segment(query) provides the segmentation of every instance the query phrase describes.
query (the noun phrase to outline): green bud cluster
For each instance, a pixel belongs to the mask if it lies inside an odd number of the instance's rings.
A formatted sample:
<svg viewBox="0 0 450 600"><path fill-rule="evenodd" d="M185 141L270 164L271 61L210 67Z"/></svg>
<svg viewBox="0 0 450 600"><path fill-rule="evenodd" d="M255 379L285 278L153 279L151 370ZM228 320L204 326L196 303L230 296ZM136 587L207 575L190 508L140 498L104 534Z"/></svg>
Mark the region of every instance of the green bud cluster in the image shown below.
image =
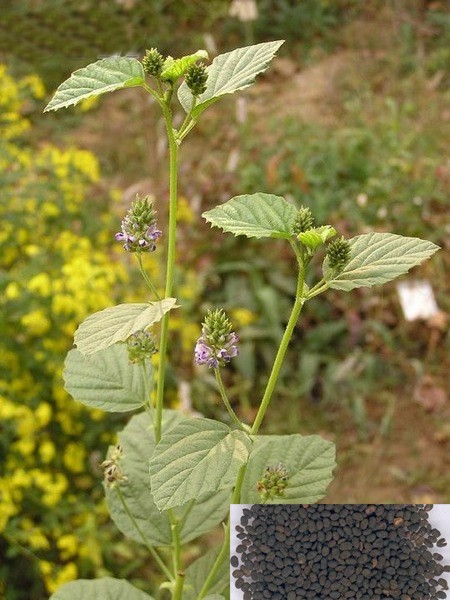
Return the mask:
<svg viewBox="0 0 450 600"><path fill-rule="evenodd" d="M223 346L228 340L232 329L232 325L223 309L216 309L212 311L209 310L203 323L202 330L202 335L209 345L219 348Z"/></svg>
<svg viewBox="0 0 450 600"><path fill-rule="evenodd" d="M294 226L294 234L296 235L300 233L305 232L312 228L314 223L314 218L312 214L310 209L302 206L298 211L297 217Z"/></svg>
<svg viewBox="0 0 450 600"><path fill-rule="evenodd" d="M156 213L154 208L153 199L152 201L148 195L141 199L138 194L135 201L132 205L130 213L132 212L133 219L133 223L140 228L147 226L151 223L154 223L156 219Z"/></svg>
<svg viewBox="0 0 450 600"><path fill-rule="evenodd" d="M206 88L206 83L208 76L206 70L206 66L203 62L199 62L190 66L187 71L185 77L185 81L190 90L194 96L198 96L205 92Z"/></svg>
<svg viewBox="0 0 450 600"><path fill-rule="evenodd" d="M144 330L139 330L131 335L127 340L128 358L131 363L142 364L146 359L151 357L157 350L154 337L151 333Z"/></svg>
<svg viewBox="0 0 450 600"><path fill-rule="evenodd" d="M287 487L289 482L289 474L285 467L280 463L276 466L267 467L261 480L256 483L258 493L263 501L271 500L271 499L284 496Z"/></svg>
<svg viewBox="0 0 450 600"><path fill-rule="evenodd" d="M327 252L327 256L329 267L334 270L341 272L348 263L350 259L351 249L350 243L342 236L341 238L332 242L328 245Z"/></svg>
<svg viewBox="0 0 450 600"><path fill-rule="evenodd" d="M164 63L164 59L160 52L155 48L151 48L150 50L146 50L146 54L142 60L142 64L145 72L150 75L158 78L161 73Z"/></svg>

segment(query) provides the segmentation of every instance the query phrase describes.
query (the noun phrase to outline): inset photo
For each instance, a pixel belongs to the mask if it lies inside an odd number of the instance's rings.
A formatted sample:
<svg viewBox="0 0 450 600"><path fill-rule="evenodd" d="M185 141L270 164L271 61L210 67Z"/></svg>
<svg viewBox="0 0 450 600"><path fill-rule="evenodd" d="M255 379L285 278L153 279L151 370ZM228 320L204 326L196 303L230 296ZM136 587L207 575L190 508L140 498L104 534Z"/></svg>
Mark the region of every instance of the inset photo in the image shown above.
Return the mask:
<svg viewBox="0 0 450 600"><path fill-rule="evenodd" d="M279 504L256 504L252 505L231 505L230 510L231 525L230 542L230 600L345 600L449 600L450 568L450 505L414 504L325 504L303 505Z"/></svg>

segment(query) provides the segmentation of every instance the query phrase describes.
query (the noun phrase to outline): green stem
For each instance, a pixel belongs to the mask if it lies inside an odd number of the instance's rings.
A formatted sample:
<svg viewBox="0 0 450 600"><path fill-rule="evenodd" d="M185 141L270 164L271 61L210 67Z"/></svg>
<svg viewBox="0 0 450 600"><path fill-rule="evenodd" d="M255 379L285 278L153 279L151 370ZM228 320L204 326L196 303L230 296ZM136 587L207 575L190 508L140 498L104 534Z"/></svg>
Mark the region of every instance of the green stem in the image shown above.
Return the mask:
<svg viewBox="0 0 450 600"><path fill-rule="evenodd" d="M187 126L184 127L182 131L179 132L178 137L179 142L181 142L195 126L197 124L197 120L193 118L192 118Z"/></svg>
<svg viewBox="0 0 450 600"><path fill-rule="evenodd" d="M230 524L230 520L228 517L227 523L224 530L224 537L221 548L211 569L202 587L198 596L197 600L201 600L207 595L209 590L212 586L222 565L223 561L228 559L229 555Z"/></svg>
<svg viewBox="0 0 450 600"><path fill-rule="evenodd" d="M169 165L170 177L169 210L168 241L165 298L172 297L174 281L175 253L176 247L177 208L178 166L178 146L172 125L172 118L170 108L166 103L162 104L169 145L169 155L170 163ZM165 375L167 358L167 349L169 318L169 313L166 313L161 322L161 329L159 354L160 358L158 373L156 405L155 434L157 444L161 440L162 417L163 408Z"/></svg>
<svg viewBox="0 0 450 600"><path fill-rule="evenodd" d="M251 429L251 435L256 435L258 432L272 397L273 392L277 382L284 358L294 329L305 301L303 294L303 290L305 271L304 266L299 264L299 272L297 284L296 297L293 308L274 361L271 373L259 408L254 422Z"/></svg>
<svg viewBox="0 0 450 600"><path fill-rule="evenodd" d="M296 256L298 264L301 265L303 264L304 260L303 254L301 249L297 241L290 239L290 244Z"/></svg>
<svg viewBox="0 0 450 600"><path fill-rule="evenodd" d="M148 386L149 376L146 365L145 360L142 362L142 366L144 374L144 384L146 400L145 404L145 408L148 412L151 420L154 425L154 408L153 404L151 400L151 391Z"/></svg>
<svg viewBox="0 0 450 600"><path fill-rule="evenodd" d="M175 579L175 582L172 593L172 600L181 600L182 596L185 575L181 567L181 552L180 529L180 523L174 515L171 509L168 514L171 525L172 539L173 563L173 567Z"/></svg>
<svg viewBox="0 0 450 600"><path fill-rule="evenodd" d="M315 286L308 292L307 297L308 300L311 299L329 289L329 283L325 282L326 283L323 283L319 286Z"/></svg>
<svg viewBox="0 0 450 600"><path fill-rule="evenodd" d="M188 125L194 120L192 116L193 111L197 102L197 97L194 96L191 108L189 112L186 116L181 126L178 131L177 135L177 139L181 140L185 137L184 133Z"/></svg>
<svg viewBox="0 0 450 600"><path fill-rule="evenodd" d="M242 423L237 416L234 411L228 399L219 368L217 366L214 370L216 380L221 396L223 402L229 414L233 421L237 424L240 429L242 429Z"/></svg>
<svg viewBox="0 0 450 600"><path fill-rule="evenodd" d="M147 285L151 291L156 297L158 301L162 301L155 287L148 276L143 266L142 260L141 253L137 252L136 255L140 271L143 278Z"/></svg>
<svg viewBox="0 0 450 600"><path fill-rule="evenodd" d="M157 552L152 546L140 528L131 512L128 507L119 486L116 486L116 490L121 503L125 511L139 535L152 556L162 571L169 581L173 582L174 580L173 576Z"/></svg>

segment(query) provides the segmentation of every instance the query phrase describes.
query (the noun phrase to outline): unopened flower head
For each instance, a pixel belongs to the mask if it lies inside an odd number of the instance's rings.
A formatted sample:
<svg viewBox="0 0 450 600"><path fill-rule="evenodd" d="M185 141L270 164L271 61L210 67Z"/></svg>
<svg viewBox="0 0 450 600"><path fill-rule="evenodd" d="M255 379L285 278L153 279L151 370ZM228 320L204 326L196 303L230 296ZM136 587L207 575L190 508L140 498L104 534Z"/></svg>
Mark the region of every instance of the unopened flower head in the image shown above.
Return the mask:
<svg viewBox="0 0 450 600"><path fill-rule="evenodd" d="M198 340L195 347L195 360L198 365L205 364L210 368L217 368L223 366L227 363L234 357L238 355L238 337L236 333L231 331L232 327L231 323L222 308L207 312L202 328L202 335Z"/></svg>
<svg viewBox="0 0 450 600"><path fill-rule="evenodd" d="M294 234L298 234L307 231L313 227L314 222L314 218L312 214L310 208L301 206L298 211L296 221L294 227Z"/></svg>
<svg viewBox="0 0 450 600"><path fill-rule="evenodd" d="M262 500L265 501L284 496L289 482L289 474L285 467L280 462L279 465L267 467L261 479L256 483L257 490Z"/></svg>
<svg viewBox="0 0 450 600"><path fill-rule="evenodd" d="M128 358L131 363L142 364L144 360L151 357L157 351L154 336L149 332L145 330L139 330L131 335L127 340Z"/></svg>
<svg viewBox="0 0 450 600"><path fill-rule="evenodd" d="M158 229L156 221L156 215L153 204L149 197L141 198L137 195L135 202L128 211L121 225L121 231L115 234L115 240L124 242L123 247L130 252L153 252L156 248L156 241L163 233Z"/></svg>
<svg viewBox="0 0 450 600"><path fill-rule="evenodd" d="M185 80L186 84L194 96L198 96L205 92L208 75L206 71L206 67L204 63L200 62L201 63L192 64L188 69L185 76Z"/></svg>
<svg viewBox="0 0 450 600"><path fill-rule="evenodd" d="M330 243L327 250L327 255L329 266L332 269L341 272L348 263L350 259L351 249L350 242L343 237Z"/></svg>
<svg viewBox="0 0 450 600"><path fill-rule="evenodd" d="M151 48L150 50L146 50L146 54L142 60L142 64L145 72L154 77L159 77L163 67L164 61L163 57L156 48Z"/></svg>

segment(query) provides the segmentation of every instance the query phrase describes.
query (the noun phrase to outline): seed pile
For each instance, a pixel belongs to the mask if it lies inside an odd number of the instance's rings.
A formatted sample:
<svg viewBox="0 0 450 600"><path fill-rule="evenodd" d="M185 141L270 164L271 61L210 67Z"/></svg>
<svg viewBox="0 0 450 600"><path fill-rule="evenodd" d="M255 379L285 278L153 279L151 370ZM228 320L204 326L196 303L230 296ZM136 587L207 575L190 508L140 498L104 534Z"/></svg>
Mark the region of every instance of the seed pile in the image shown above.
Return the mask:
<svg viewBox="0 0 450 600"><path fill-rule="evenodd" d="M450 571L450 566L443 564L443 557L432 548L447 545L441 533L428 522L428 513L434 505L369 505L365 504L335 505L253 505L250 509L244 508L240 523L235 529L239 542L236 556L230 557L235 587L242 590L244 600L334 600L343 599L364 600L446 600L448 585L442 574Z"/></svg>

